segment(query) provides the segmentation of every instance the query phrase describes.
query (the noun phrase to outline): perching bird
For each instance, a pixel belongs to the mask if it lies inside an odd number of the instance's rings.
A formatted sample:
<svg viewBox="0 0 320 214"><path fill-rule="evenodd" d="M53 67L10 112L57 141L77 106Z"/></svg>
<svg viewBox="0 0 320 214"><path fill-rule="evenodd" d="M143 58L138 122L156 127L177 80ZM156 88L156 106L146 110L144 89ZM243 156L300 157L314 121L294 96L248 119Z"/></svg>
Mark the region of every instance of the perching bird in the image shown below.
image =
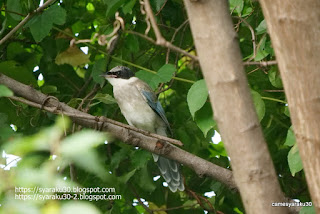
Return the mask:
<svg viewBox="0 0 320 214"><path fill-rule="evenodd" d="M170 130L169 123L162 107L156 96L148 84L134 76L134 73L128 68L124 66L117 66L100 76L104 76L113 87L113 92L122 113L129 124L130 125L154 133L164 136L167 136L167 129ZM184 189L183 179L179 170L179 164L164 157L153 154L153 157L159 168L162 175L168 184L169 187L172 192L176 192L178 190L183 191Z"/></svg>

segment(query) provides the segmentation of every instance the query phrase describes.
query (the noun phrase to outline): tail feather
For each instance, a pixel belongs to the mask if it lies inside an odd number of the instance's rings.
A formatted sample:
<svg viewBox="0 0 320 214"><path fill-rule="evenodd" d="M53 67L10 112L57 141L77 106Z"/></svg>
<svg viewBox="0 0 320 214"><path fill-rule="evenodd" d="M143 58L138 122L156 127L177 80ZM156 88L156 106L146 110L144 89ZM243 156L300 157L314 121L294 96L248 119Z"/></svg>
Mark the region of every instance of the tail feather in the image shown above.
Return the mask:
<svg viewBox="0 0 320 214"><path fill-rule="evenodd" d="M178 190L183 191L184 189L183 179L180 173L179 166L180 165L176 162L158 155L153 154L154 159L158 166L163 177L166 181L167 182L169 187L172 192L176 192Z"/></svg>

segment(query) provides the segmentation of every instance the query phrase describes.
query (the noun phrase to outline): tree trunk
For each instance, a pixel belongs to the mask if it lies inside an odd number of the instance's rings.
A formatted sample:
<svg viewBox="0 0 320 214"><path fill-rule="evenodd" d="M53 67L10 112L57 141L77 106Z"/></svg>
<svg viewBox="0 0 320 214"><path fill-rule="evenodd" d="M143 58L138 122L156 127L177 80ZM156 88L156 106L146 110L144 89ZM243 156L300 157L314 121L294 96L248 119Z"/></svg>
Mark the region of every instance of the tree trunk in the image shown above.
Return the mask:
<svg viewBox="0 0 320 214"><path fill-rule="evenodd" d="M227 1L223 0L200 0L198 1L184 0L201 66L207 85L216 120L228 153L231 158L231 163L234 174L234 177L238 187L247 213L264 213L281 214L289 212L286 207L272 207L272 202L283 202L284 198L280 188L273 164L264 139L263 135L254 107L247 80L244 71L237 36L234 31Z"/></svg>
<svg viewBox="0 0 320 214"><path fill-rule="evenodd" d="M320 0L308 0L304 1L294 0L260 0L276 55L291 114L291 118L299 148L300 156L301 156L309 188L317 213L320 213L320 69L320 12Z"/></svg>

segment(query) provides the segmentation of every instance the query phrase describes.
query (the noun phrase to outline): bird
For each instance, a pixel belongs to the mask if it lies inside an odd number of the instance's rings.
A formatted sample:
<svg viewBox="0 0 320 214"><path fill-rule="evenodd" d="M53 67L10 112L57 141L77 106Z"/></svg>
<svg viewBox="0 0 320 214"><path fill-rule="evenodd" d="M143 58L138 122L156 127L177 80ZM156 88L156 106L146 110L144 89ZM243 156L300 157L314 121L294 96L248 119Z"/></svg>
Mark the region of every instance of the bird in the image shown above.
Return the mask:
<svg viewBox="0 0 320 214"><path fill-rule="evenodd" d="M154 133L164 136L167 136L167 130L171 131L169 123L165 115L164 109L153 91L147 83L137 78L129 68L124 66L117 66L106 72L101 75L113 86L113 94L119 106L122 113L129 125ZM153 153L152 153L154 161L156 162L161 174L167 183L169 188L172 192L176 192L177 190L184 191L185 187L184 188L183 178L180 172L180 164L174 161Z"/></svg>

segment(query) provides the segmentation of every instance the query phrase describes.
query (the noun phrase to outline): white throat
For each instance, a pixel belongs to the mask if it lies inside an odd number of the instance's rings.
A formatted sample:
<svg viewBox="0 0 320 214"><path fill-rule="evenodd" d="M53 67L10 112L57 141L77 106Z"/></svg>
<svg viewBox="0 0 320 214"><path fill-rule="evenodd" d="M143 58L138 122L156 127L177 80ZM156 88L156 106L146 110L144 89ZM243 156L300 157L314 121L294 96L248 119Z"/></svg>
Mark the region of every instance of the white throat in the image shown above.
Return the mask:
<svg viewBox="0 0 320 214"><path fill-rule="evenodd" d="M114 78L106 78L110 84L114 87L121 87L125 85L129 84L139 79L136 77L132 77L128 79Z"/></svg>

